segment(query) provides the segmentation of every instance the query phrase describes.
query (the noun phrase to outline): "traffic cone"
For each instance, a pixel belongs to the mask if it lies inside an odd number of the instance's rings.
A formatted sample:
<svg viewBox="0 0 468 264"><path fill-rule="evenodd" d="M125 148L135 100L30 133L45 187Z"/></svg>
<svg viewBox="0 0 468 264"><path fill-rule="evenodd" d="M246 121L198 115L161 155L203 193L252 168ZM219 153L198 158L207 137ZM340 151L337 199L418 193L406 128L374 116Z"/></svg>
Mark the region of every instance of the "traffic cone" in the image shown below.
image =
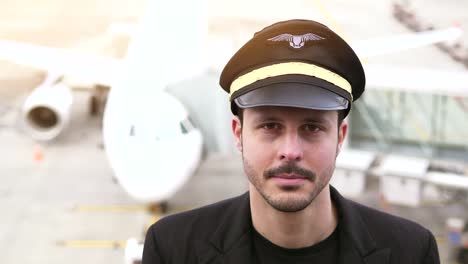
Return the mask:
<svg viewBox="0 0 468 264"><path fill-rule="evenodd" d="M42 149L40 145L35 145L33 149L33 157L34 161L38 163L41 162L44 158L43 150Z"/></svg>
<svg viewBox="0 0 468 264"><path fill-rule="evenodd" d="M390 206L383 193L380 192L377 194L380 208L385 212L389 213L390 211Z"/></svg>

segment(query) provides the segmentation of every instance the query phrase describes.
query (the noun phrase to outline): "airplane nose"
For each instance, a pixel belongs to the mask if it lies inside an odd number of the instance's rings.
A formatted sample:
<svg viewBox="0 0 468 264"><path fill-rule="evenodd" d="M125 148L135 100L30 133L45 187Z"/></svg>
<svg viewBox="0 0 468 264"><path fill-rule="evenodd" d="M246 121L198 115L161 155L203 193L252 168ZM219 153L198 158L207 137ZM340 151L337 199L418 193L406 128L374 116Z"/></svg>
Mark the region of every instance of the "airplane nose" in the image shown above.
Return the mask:
<svg viewBox="0 0 468 264"><path fill-rule="evenodd" d="M184 184L193 173L200 162L202 145L202 133L197 129L190 130L185 126L185 134L180 125L188 118L188 113L184 106L174 97L166 93L162 92L150 100L126 100L125 94L110 92L104 116L104 124L103 128L105 148L110 164L120 185L134 198L146 202L159 202L168 199Z"/></svg>

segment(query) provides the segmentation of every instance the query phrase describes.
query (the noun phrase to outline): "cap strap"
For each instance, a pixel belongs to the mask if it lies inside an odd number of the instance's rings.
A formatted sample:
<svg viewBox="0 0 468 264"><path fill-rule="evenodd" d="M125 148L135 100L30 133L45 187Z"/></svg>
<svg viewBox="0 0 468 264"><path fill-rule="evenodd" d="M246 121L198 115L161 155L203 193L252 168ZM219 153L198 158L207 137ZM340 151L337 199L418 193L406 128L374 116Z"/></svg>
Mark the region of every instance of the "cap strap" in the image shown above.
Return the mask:
<svg viewBox="0 0 468 264"><path fill-rule="evenodd" d="M352 96L352 91L351 84L343 77L333 72L319 66L313 64L301 62L284 62L259 68L238 77L231 83L230 90L230 97L237 91L257 81L272 77L291 74L300 74L319 78L329 82L346 91Z"/></svg>

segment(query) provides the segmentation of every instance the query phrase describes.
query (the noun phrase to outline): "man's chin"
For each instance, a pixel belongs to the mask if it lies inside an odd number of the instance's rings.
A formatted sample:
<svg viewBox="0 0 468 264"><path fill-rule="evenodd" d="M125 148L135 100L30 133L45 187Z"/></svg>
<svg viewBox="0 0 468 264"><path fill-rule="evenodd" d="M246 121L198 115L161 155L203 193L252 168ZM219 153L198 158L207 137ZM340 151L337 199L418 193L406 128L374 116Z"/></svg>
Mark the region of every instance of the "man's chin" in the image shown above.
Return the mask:
<svg viewBox="0 0 468 264"><path fill-rule="evenodd" d="M299 191L301 188L301 186L293 185L284 185L282 186L278 186L278 189L282 192L290 193L294 194L292 193Z"/></svg>
<svg viewBox="0 0 468 264"><path fill-rule="evenodd" d="M275 209L282 212L297 212L302 210L308 207L308 206L312 201L308 195L290 192L288 191L265 197L264 197L269 205Z"/></svg>

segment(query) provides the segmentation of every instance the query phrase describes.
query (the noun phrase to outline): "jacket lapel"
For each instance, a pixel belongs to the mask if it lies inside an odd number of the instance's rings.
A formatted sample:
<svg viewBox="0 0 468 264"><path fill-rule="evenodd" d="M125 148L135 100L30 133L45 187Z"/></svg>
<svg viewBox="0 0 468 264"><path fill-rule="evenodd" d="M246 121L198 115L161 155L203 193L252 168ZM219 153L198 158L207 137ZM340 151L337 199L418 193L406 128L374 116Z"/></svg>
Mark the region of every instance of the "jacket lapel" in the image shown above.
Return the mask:
<svg viewBox="0 0 468 264"><path fill-rule="evenodd" d="M385 248L383 249L377 250L373 252L364 258L366 264L371 264L388 263L390 258L391 251L390 248Z"/></svg>
<svg viewBox="0 0 468 264"><path fill-rule="evenodd" d="M253 254L252 249L251 231L252 227L250 209L250 201L248 192L238 198L236 202L223 214L223 218L219 220L220 225L212 227L216 230L209 242L202 242L201 240L196 249L198 257L198 263L203 264L217 264L252 263Z"/></svg>
<svg viewBox="0 0 468 264"><path fill-rule="evenodd" d="M389 248L380 249L376 249L372 251L366 255L362 255L354 245L353 239L348 236L342 231L340 235L340 259L339 264L356 264L360 263L365 264L384 264L388 263L391 251Z"/></svg>
<svg viewBox="0 0 468 264"><path fill-rule="evenodd" d="M253 259L252 243L251 232L246 232L241 238L238 243L229 250L228 250L224 256L223 261L222 263L227 264L250 263L255 263Z"/></svg>
<svg viewBox="0 0 468 264"><path fill-rule="evenodd" d="M377 248L376 244L357 209L354 205L354 203L342 197L337 190L330 186L331 197L339 213L340 237L339 236L340 264L353 264L357 263L374 264L385 264L389 262L391 251L389 248Z"/></svg>
<svg viewBox="0 0 468 264"><path fill-rule="evenodd" d="M230 249L225 252L219 251L215 245L203 243L197 244L198 259L198 263L203 264L227 264L250 263L254 263L253 258L252 247L251 240L249 232L242 235L237 244Z"/></svg>
<svg viewBox="0 0 468 264"><path fill-rule="evenodd" d="M217 264L254 263L252 246L251 232L252 228L250 209L250 202L248 193L239 197L232 206L228 208L220 221L218 226L212 227L216 230L209 242L201 241L197 245L196 249L198 258L198 263L203 264ZM334 188L330 186L331 197L338 210L339 214L340 233L339 238L340 264L385 264L389 262L391 251L389 248L377 248L374 240L367 229L366 226L353 202L342 197Z"/></svg>

